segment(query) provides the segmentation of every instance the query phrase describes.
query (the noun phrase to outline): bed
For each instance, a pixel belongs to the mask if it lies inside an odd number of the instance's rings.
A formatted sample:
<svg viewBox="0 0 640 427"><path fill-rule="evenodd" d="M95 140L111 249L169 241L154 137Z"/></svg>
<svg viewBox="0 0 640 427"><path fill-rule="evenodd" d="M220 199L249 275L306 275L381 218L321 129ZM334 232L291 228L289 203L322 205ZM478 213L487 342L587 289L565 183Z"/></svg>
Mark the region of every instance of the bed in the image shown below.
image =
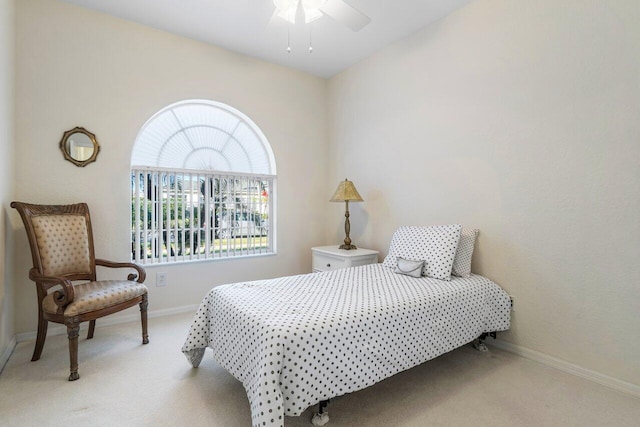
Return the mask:
<svg viewBox="0 0 640 427"><path fill-rule="evenodd" d="M472 341L484 333L507 330L510 323L510 299L506 292L488 278L472 274L447 280L398 274L393 257L398 258L392 242L386 262L338 270L217 286L205 296L197 312L182 350L194 368L199 365L207 348L213 349L213 358L244 385L251 407L253 426L284 426L284 416L297 416L310 406L344 394L363 389L395 374L420 364Z"/></svg>

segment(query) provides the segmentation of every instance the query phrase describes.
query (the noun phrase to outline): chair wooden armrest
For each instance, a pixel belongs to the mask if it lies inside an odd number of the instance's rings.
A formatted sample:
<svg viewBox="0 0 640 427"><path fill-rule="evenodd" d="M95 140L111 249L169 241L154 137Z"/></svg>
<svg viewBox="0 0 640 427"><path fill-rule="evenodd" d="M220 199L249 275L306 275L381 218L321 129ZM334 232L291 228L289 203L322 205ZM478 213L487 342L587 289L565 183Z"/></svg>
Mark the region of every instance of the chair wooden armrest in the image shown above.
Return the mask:
<svg viewBox="0 0 640 427"><path fill-rule="evenodd" d="M41 283L45 291L56 285L60 285L63 289L54 291L54 301L57 306L62 309L72 302L74 298L74 288L70 280L62 277L52 276L45 276L40 274L37 269L31 268L29 271L29 278L35 282Z"/></svg>
<svg viewBox="0 0 640 427"><path fill-rule="evenodd" d="M95 264L101 266L111 268L131 268L136 270L138 274L129 274L127 279L131 281L135 280L139 283L143 283L146 278L146 271L140 266L138 264L125 262L114 262L102 259L95 258Z"/></svg>

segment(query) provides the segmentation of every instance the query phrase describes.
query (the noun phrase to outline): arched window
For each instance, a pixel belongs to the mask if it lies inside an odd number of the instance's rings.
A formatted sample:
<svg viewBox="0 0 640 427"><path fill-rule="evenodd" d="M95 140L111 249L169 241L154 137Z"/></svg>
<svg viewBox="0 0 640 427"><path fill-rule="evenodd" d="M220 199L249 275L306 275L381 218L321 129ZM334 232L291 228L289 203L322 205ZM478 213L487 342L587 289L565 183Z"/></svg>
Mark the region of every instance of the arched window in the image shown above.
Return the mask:
<svg viewBox="0 0 640 427"><path fill-rule="evenodd" d="M142 264L176 262L274 253L274 215L276 170L274 156L266 137L248 117L228 105L206 100L187 100L167 106L148 120L142 128L134 144L131 161L132 215L132 259Z"/></svg>

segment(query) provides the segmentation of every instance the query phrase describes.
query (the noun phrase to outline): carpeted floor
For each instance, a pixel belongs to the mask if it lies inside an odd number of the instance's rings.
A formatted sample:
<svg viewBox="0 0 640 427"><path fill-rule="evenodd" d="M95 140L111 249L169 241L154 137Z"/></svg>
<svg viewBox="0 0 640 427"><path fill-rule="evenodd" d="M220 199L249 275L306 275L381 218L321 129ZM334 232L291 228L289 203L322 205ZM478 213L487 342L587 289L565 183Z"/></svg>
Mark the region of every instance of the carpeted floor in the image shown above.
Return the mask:
<svg viewBox="0 0 640 427"><path fill-rule="evenodd" d="M250 426L251 421L248 402L242 385L215 362L208 351L199 369L192 369L180 350L191 320L191 314L150 319L150 345L141 346L139 323L133 323L97 328L94 340L80 339L80 381L68 382L68 352L66 336L48 336L41 360L30 362L34 342L19 343L0 377L0 425L5 426ZM388 379L365 390L333 399L328 409L331 418L328 426L510 426L596 426L619 427L640 425L640 399L493 348L487 353L480 353L467 346ZM284 425L311 427L312 407L299 417L287 417ZM81 332L86 335L86 324Z"/></svg>

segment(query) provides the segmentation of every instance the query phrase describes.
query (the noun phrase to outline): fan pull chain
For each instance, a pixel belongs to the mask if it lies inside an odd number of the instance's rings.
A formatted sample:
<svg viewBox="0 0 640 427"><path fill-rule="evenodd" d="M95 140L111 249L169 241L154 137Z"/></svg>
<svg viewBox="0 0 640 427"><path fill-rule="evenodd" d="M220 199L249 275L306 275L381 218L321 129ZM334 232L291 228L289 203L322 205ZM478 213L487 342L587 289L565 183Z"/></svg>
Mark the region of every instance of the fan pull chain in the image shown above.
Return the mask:
<svg viewBox="0 0 640 427"><path fill-rule="evenodd" d="M313 23L310 23L309 26L309 52L310 54L313 53L312 38L312 31Z"/></svg>
<svg viewBox="0 0 640 427"><path fill-rule="evenodd" d="M287 53L291 53L290 38L290 28L291 24L289 23L288 22L287 29Z"/></svg>

